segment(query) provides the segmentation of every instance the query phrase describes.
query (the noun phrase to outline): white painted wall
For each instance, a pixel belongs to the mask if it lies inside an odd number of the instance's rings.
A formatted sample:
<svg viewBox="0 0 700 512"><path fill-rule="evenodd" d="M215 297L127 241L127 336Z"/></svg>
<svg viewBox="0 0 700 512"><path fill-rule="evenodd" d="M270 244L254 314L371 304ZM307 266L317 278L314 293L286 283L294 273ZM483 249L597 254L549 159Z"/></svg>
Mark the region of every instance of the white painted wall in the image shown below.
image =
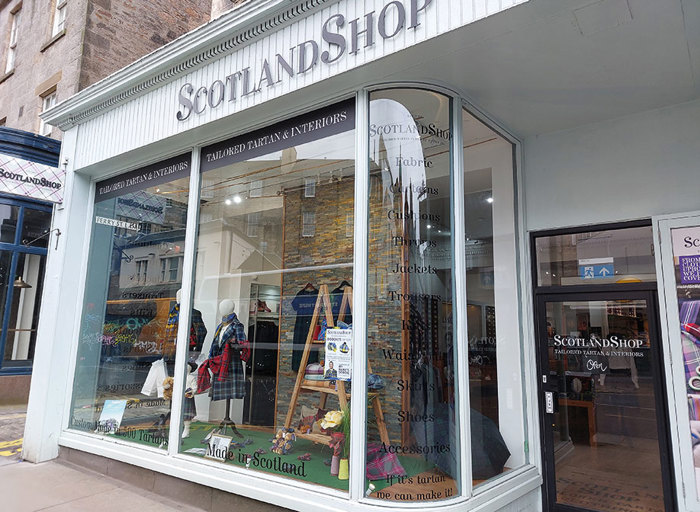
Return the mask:
<svg viewBox="0 0 700 512"><path fill-rule="evenodd" d="M589 125L570 130L528 137L524 142L523 180L527 230L536 230L650 217L656 215L696 210L700 209L700 195L697 190L700 183L700 101L694 101L613 120Z"/></svg>
<svg viewBox="0 0 700 512"><path fill-rule="evenodd" d="M237 47L217 60L213 60L148 92L84 122L76 143L75 169L79 169L201 126L327 79L507 9L528 0L433 0L421 11L418 19L420 23L415 29L405 28L392 37L385 39L379 35L376 25L383 8L389 4L383 0L367 0L363 2L346 1L332 2L266 36ZM289 58L289 49L305 41L320 41L324 22L334 14L342 14L346 21L340 32L349 37L349 21L357 19L364 20L365 14L374 12L373 36L374 44L354 54L349 54L349 48L337 61L327 64L319 63L306 73L286 76L269 88L264 82L261 92L244 96L238 91L236 101L225 100L216 108L205 107L200 115L193 113L184 121L177 121L176 114L181 108L178 102L178 95L184 85L190 83L196 89L208 87L216 80L226 80L226 76L249 67L251 71L251 83L260 84L262 64L266 60L273 65L274 79L278 79L276 54ZM203 32L193 31L185 40L194 44ZM394 22L395 8L387 9L387 26ZM324 43L320 47L320 52L329 50L335 53L336 49ZM185 59L173 58L171 64L175 65ZM174 51L172 44L160 52ZM365 41L362 34L358 41L362 46ZM82 96L77 94L72 101L79 101ZM238 27L232 26L229 33L234 33ZM418 2L418 8L424 7L425 2ZM405 26L410 23L408 11ZM87 96L94 88L81 95ZM366 27L360 23L359 31Z"/></svg>

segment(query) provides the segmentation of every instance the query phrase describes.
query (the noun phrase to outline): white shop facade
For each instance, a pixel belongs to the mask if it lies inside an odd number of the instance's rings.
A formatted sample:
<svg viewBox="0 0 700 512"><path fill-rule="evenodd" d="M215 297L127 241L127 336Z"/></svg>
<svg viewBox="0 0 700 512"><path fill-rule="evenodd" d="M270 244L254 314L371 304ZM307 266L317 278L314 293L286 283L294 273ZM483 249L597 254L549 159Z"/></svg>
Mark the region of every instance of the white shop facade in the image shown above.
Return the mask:
<svg viewBox="0 0 700 512"><path fill-rule="evenodd" d="M692 38L693 12L670 2L470 2L423 0L352 2L251 1L167 45L49 110L45 120L65 131L61 159L67 163L65 207L55 212L52 226L63 234L49 250L23 457L36 462L56 458L62 449L112 459L135 468L295 510L699 510L694 442L700 440L700 301L700 200L694 192L700 151L700 107L693 73L700 64Z"/></svg>

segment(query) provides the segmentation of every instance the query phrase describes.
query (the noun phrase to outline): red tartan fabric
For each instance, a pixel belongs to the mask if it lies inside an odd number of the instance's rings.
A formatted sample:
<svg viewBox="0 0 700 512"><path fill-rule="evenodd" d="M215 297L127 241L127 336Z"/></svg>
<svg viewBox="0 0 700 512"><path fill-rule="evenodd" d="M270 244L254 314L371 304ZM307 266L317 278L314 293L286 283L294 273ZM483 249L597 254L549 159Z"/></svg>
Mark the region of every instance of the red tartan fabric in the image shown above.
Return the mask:
<svg viewBox="0 0 700 512"><path fill-rule="evenodd" d="M700 325L693 323L685 323L687 324L683 324L683 329L697 338L700 339Z"/></svg>
<svg viewBox="0 0 700 512"><path fill-rule="evenodd" d="M401 465L396 454L383 451L381 444L375 443L368 443L367 449L366 478L370 480L379 480L387 478L389 476L403 476L407 474Z"/></svg>
<svg viewBox="0 0 700 512"><path fill-rule="evenodd" d="M231 362L231 349L229 344L227 343L223 348L222 354L205 360L199 368L198 373L197 385L199 394L211 387L211 381L209 371L210 369L215 377L216 376L218 381L224 381L227 379L228 375L229 366Z"/></svg>

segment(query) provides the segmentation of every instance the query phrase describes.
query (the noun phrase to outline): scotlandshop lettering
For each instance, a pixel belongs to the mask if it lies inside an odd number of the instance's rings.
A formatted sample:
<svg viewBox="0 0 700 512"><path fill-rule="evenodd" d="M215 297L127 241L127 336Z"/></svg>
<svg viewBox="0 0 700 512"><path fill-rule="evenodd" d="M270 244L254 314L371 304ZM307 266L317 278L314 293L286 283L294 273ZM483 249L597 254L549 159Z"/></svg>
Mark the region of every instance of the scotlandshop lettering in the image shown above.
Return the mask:
<svg viewBox="0 0 700 512"><path fill-rule="evenodd" d="M378 35L384 40L391 39L403 31L410 29L415 30L420 24L420 17L433 2L433 0L412 0L402 1L394 0L386 4L377 15L375 11L349 21L343 14L335 14L323 22L321 41L308 40L289 48L287 56L277 53L272 59L265 59L255 68L248 66L216 80L209 85L196 88L193 84L188 82L181 87L178 96L178 102L181 107L176 116L179 121L187 120L192 113L201 114L208 108L215 109L225 101L232 102L239 98L260 92L265 88L273 87L284 79L307 73L320 63L327 65L337 61L347 53L354 55L374 45ZM364 44L360 45L363 37Z"/></svg>
<svg viewBox="0 0 700 512"><path fill-rule="evenodd" d="M643 346L643 340L637 339L626 339L620 338L614 335L607 338L600 338L592 337L588 338L554 335L553 340L553 347L559 347L582 348L627 348L636 349Z"/></svg>

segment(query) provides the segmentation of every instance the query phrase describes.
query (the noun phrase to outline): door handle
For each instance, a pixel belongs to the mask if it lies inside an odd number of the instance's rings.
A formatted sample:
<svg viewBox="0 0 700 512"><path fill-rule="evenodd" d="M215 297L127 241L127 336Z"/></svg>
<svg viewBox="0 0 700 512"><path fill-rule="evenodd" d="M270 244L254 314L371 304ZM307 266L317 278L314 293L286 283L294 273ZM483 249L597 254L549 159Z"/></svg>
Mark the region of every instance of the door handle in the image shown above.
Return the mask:
<svg viewBox="0 0 700 512"><path fill-rule="evenodd" d="M554 393L551 391L546 391L544 392L545 396L545 412L548 414L554 414L555 410L554 409Z"/></svg>

